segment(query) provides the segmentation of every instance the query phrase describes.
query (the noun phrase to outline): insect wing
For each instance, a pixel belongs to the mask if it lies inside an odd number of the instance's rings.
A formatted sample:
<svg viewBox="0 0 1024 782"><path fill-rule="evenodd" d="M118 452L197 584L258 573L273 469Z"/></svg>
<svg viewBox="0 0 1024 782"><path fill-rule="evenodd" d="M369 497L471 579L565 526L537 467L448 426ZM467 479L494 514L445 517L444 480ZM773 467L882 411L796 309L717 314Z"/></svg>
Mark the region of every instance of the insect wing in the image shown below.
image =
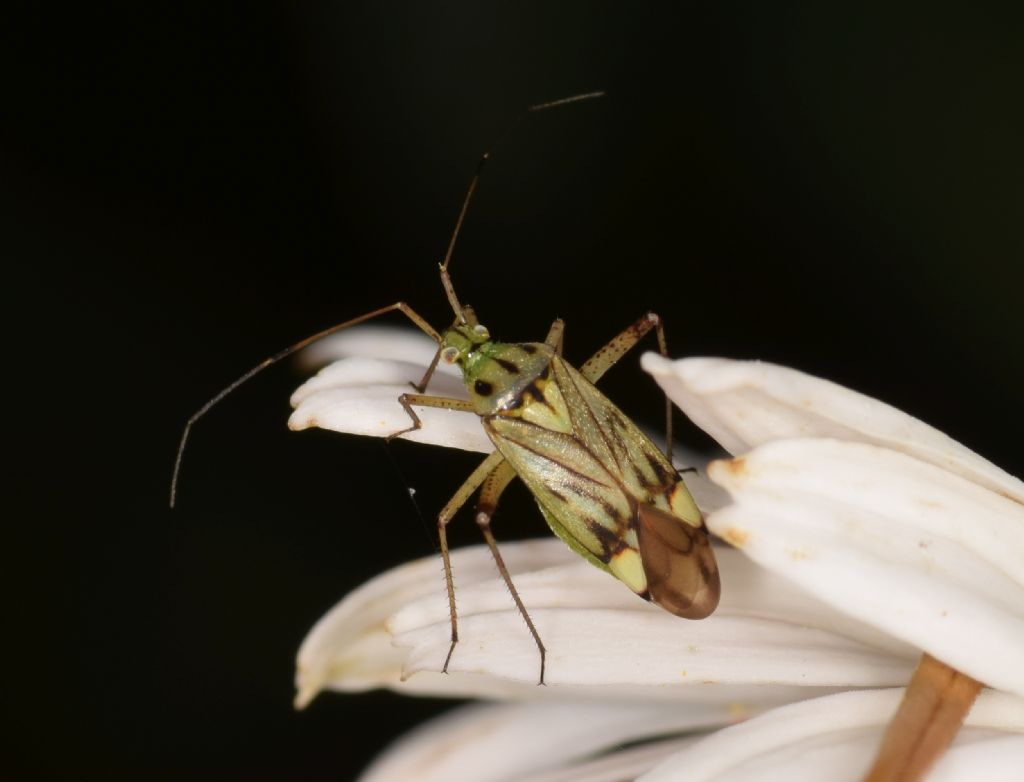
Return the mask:
<svg viewBox="0 0 1024 782"><path fill-rule="evenodd" d="M718 576L714 558L702 528L701 516L679 476L654 444L579 372L555 356L546 382L538 384L536 397L527 399L510 414L489 416L483 421L490 437L536 498L553 532L594 564L609 571L637 593L679 616L697 619L712 613L718 598Z"/></svg>
<svg viewBox="0 0 1024 782"><path fill-rule="evenodd" d="M602 463L571 434L552 430L516 417L493 416L485 420L485 427L498 448L512 466L549 517L553 517L566 533L601 562L606 563L624 547L636 547L635 534L632 540L626 540L632 514L629 500Z"/></svg>
<svg viewBox="0 0 1024 782"><path fill-rule="evenodd" d="M646 578L649 599L672 614L690 619L702 619L712 614L718 604L720 592L720 581L715 558L705 532L682 522L675 516L651 505L639 504L637 512L637 534L640 557Z"/></svg>
<svg viewBox="0 0 1024 782"><path fill-rule="evenodd" d="M716 562L703 527L702 516L681 478L661 450L598 389L570 365L557 358L552 365L554 378L573 418L574 431L586 433L587 448L592 450L636 502L636 508L626 540L635 545L636 559L630 557L631 552L623 552L609 564L615 575L628 584L634 570L641 570L646 588L644 596L675 615L692 619L701 619L711 614L718 605L720 585Z"/></svg>
<svg viewBox="0 0 1024 782"><path fill-rule="evenodd" d="M575 433L635 499L670 512L695 528L702 529L703 523L700 512L677 472L660 449L598 389L578 371L557 357L552 363L552 377L566 403Z"/></svg>

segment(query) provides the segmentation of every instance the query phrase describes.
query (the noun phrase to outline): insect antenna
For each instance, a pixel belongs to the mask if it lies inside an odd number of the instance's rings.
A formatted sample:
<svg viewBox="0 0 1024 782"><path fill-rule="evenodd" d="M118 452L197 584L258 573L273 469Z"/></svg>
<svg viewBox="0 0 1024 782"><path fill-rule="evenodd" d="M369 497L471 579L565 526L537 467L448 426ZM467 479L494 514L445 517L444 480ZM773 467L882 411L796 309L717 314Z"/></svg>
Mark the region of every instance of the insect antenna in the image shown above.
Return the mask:
<svg viewBox="0 0 1024 782"><path fill-rule="evenodd" d="M383 314L397 310L402 312L439 345L442 337L427 322L403 302L396 303L330 327L297 342L261 362L228 385L198 409L185 423L174 462L169 493L169 506L174 509L184 452L193 426L208 412L225 398L256 375L284 358L325 337ZM483 166L501 142L522 119L529 114L603 96L604 91L595 91L530 106L514 120L481 157L470 183L440 268L441 279L449 301L455 313L457 323L475 325L476 320L471 307L460 305L449 276L448 267L471 200L478 184ZM438 352L420 384L415 387L422 393L438 362Z"/></svg>
<svg viewBox="0 0 1024 782"><path fill-rule="evenodd" d="M448 270L456 242L461 231L470 204L480 179L483 168L500 144L525 117L538 112L579 102L604 97L605 91L593 91L530 106L510 123L493 144L483 154L478 162L473 176L468 187L442 262L439 264L441 280L447 297L459 322L466 324L465 310L457 298Z"/></svg>
<svg viewBox="0 0 1024 782"><path fill-rule="evenodd" d="M422 330L436 342L440 342L440 335L424 320L403 302L397 302L320 331L295 343L264 360L229 384L205 403L189 418L184 427L175 458L169 492L169 506L173 509L176 504L177 490L185 449L193 426L208 412L230 394L262 371L283 359L319 340L337 332L392 311L398 310L403 312Z"/></svg>
<svg viewBox="0 0 1024 782"><path fill-rule="evenodd" d="M438 339L438 347L420 382L411 384L418 394L423 394L426 390L429 382L437 368L441 356L442 346ZM478 322L476 318L474 308L470 305L465 305L462 310L460 316L456 317L452 324L451 328L458 326L460 322L474 327Z"/></svg>

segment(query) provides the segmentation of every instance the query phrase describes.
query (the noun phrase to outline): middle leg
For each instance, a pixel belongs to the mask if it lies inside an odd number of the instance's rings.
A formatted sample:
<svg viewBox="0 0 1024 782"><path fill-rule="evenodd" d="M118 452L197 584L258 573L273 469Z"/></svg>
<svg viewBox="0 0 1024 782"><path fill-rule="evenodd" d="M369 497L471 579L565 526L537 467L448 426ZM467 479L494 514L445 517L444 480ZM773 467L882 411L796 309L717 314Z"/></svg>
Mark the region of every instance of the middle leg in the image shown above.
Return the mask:
<svg viewBox="0 0 1024 782"><path fill-rule="evenodd" d="M458 631L454 584L446 531L446 527L456 513L488 477L504 464L504 457L496 450L481 462L441 510L437 519L439 542L443 561L450 612L451 642L442 670L447 673L449 663L458 641Z"/></svg>
<svg viewBox="0 0 1024 782"><path fill-rule="evenodd" d="M530 616L515 587L491 530L491 520L502 492L517 475L508 462L502 462L493 471L484 482L476 512L475 519L490 549L498 569L507 587L539 650L541 663L538 685L544 685L546 649Z"/></svg>

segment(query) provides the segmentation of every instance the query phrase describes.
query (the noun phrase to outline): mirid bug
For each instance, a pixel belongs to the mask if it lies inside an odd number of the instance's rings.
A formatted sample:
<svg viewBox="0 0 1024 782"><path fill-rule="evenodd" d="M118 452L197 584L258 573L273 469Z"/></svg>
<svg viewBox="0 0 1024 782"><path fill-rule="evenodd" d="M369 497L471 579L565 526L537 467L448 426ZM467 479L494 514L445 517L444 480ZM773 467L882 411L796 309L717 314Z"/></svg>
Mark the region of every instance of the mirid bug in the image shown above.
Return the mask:
<svg viewBox="0 0 1024 782"><path fill-rule="evenodd" d="M403 301L383 307L315 334L260 363L209 401L187 421L180 443L171 484L171 502L174 506L181 457L192 425L214 405L262 369L321 338L392 311L400 311L439 346L415 392L403 394L398 399L410 419L410 426L389 435L389 440L422 427L414 408L431 407L476 414L495 449L471 474L438 514L437 525L450 609L451 644L442 670L447 670L458 641L458 620L446 528L451 519L479 488L480 493L474 518L540 653L540 683L544 683L546 648L512 581L491 530L491 521L505 487L518 476L531 492L551 530L582 558L619 579L636 594L683 618L698 619L711 615L719 601L719 575L700 512L671 460L671 411L666 398L668 449L663 452L593 384L647 333L654 329L661 355L668 355L661 317L649 312L612 339L576 370L562 358L563 321L554 320L543 342L508 343L492 340L487 328L479 322L472 307L459 302L447 268L489 152L482 156L465 196L440 269L440 280L454 314L454 324L440 333ZM433 396L425 393L439 360L460 369L470 399ZM603 93L590 93L530 107L529 113L596 97Z"/></svg>

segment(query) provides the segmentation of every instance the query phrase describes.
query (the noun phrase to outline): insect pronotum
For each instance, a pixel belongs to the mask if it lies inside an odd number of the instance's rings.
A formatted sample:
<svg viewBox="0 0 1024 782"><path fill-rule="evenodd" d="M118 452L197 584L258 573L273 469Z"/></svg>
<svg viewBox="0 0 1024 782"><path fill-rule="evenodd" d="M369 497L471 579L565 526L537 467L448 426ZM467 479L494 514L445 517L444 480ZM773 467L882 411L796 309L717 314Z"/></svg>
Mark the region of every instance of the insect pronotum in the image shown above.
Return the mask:
<svg viewBox="0 0 1024 782"><path fill-rule="evenodd" d="M563 321L554 320L543 342L505 343L493 340L470 306L459 302L447 268L489 152L483 155L466 193L440 269L441 282L455 317L452 325L440 333L401 300L342 323L303 340L260 363L203 405L185 425L175 462L170 501L174 507L182 454L192 426L214 405L255 374L288 355L328 335L393 311L401 312L439 345L415 392L403 394L398 399L410 419L410 426L388 436L392 439L422 426L415 407L434 407L476 414L495 449L470 475L438 514L437 524L450 610L451 642L443 667L446 673L459 639L455 594L446 528L455 513L480 489L475 518L500 573L540 652L540 683L544 684L546 648L514 585L491 530L491 521L503 491L517 476L531 492L551 530L585 560L616 577L638 595L683 618L700 619L712 614L719 601L719 575L700 512L671 460L671 406L666 398L668 448L665 454L593 384L647 333L654 329L661 355L668 354L661 317L650 311L610 340L577 370L562 359ZM470 399L431 396L425 393L438 361L458 365ZM530 113L596 97L604 93L590 93L530 107Z"/></svg>

